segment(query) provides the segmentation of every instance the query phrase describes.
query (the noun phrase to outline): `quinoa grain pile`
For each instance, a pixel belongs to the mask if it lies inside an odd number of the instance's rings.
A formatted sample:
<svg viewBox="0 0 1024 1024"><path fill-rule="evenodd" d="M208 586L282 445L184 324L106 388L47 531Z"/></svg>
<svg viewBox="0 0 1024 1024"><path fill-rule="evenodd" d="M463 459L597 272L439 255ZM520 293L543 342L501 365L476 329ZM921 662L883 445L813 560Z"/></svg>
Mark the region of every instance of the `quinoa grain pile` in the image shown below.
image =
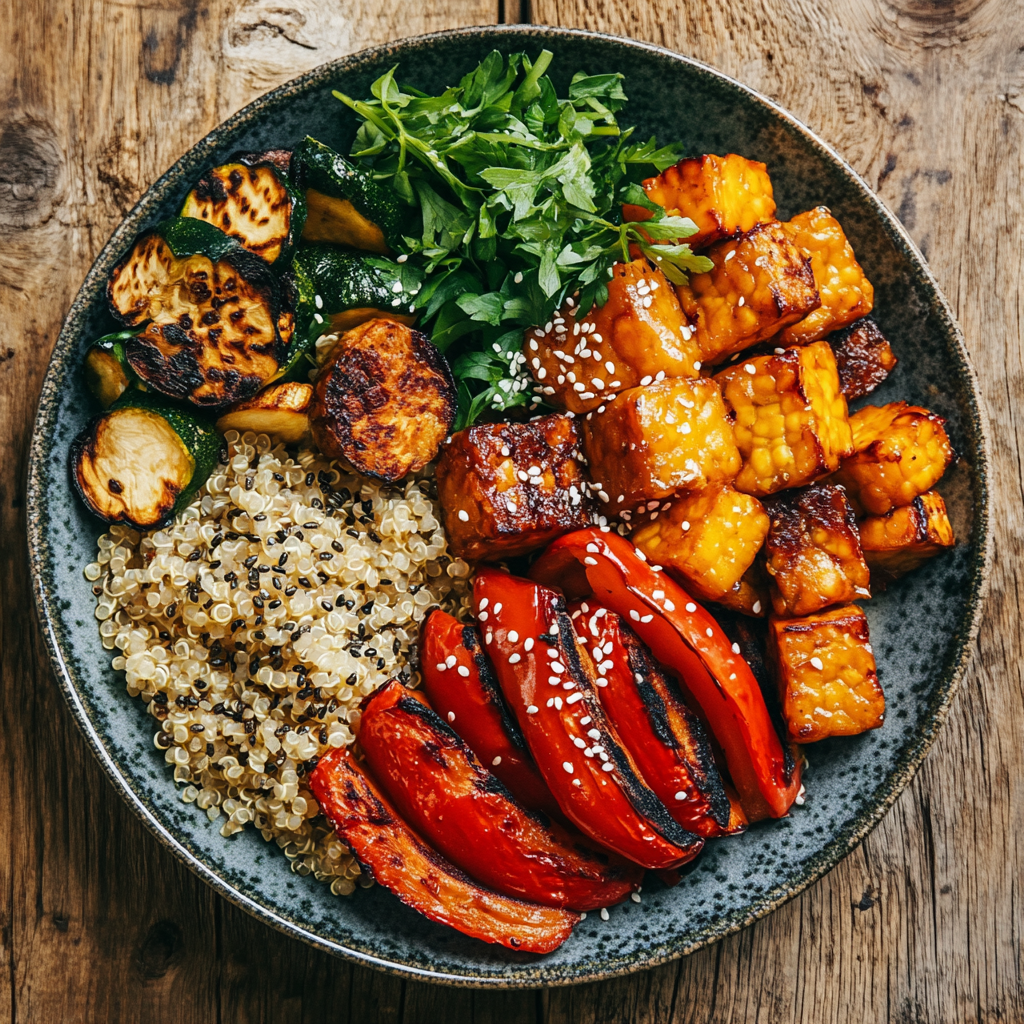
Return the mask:
<svg viewBox="0 0 1024 1024"><path fill-rule="evenodd" d="M227 837L252 823L291 860L293 870L329 882L336 895L353 892L360 869L322 817L305 780L323 751L352 743L361 698L394 676L416 686L415 646L421 620L437 604L459 616L468 611L471 594L469 565L449 557L428 474L392 486L352 475L308 446L292 453L261 435L227 432L224 458L190 507L169 527L145 533L115 525L98 540L98 559L84 570L94 587L104 647L117 651L112 667L125 672L128 694L141 697L159 726L153 741L171 766L184 801L196 803Z"/></svg>

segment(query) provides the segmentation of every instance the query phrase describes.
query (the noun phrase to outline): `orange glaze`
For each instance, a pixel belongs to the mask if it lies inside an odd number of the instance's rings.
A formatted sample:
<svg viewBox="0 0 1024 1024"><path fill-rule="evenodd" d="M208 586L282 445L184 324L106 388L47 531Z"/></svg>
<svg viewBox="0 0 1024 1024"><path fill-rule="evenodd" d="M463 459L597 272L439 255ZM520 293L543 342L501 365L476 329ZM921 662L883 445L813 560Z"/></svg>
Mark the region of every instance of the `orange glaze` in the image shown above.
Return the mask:
<svg viewBox="0 0 1024 1024"><path fill-rule="evenodd" d="M432 920L450 926L467 935L523 952L549 953L566 941L580 917L572 912L522 901L490 891L474 882L427 845L399 816L365 771L358 766L347 749L339 748L326 753L310 776L310 785L315 797L337 833L363 867L371 873L374 880L394 893L401 901Z"/></svg>
<svg viewBox="0 0 1024 1024"><path fill-rule="evenodd" d="M604 714L595 692L595 678L589 656L577 642L561 596L551 589L486 567L478 572L474 584L474 605L485 632L485 645L502 688L544 778L566 816L589 837L630 860L649 868L675 867L692 859L702 848L702 839L682 829L641 779L637 767Z"/></svg>
<svg viewBox="0 0 1024 1024"><path fill-rule="evenodd" d="M586 911L618 903L641 884L643 869L594 846L583 837L522 808L419 695L394 680L375 692L365 705L358 734L368 765L406 820L445 856L481 883L501 893L550 906Z"/></svg>

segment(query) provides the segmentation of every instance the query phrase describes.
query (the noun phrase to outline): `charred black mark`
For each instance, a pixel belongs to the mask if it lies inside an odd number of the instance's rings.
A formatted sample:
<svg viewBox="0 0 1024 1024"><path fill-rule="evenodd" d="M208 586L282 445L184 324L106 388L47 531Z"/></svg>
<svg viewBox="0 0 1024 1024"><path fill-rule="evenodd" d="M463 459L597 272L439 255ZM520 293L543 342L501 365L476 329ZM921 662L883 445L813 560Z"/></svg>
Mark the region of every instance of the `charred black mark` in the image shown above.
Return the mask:
<svg viewBox="0 0 1024 1024"><path fill-rule="evenodd" d="M464 626L462 633L462 643L471 656L478 673L479 680L489 700L498 710L503 728L511 744L524 753L527 749L525 739L512 712L507 705L493 669L483 650L478 631L473 626Z"/></svg>

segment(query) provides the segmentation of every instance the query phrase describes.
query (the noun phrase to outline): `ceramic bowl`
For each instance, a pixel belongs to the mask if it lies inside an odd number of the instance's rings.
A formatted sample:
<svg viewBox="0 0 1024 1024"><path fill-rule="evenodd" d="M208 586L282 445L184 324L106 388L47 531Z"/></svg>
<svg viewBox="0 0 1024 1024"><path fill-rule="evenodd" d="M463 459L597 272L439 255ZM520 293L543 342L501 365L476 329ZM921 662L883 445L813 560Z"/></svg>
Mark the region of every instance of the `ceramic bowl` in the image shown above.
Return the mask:
<svg viewBox="0 0 1024 1024"><path fill-rule="evenodd" d="M694 950L763 916L823 875L864 838L908 783L936 734L965 666L981 609L988 545L985 435L978 391L959 328L918 251L899 223L840 156L774 103L708 67L657 47L602 35L535 27L488 27L409 39L340 59L274 90L232 117L181 158L141 199L103 249L82 286L56 344L41 395L32 448L28 497L31 563L39 612L58 678L76 720L117 789L157 838L219 892L270 925L347 959L402 974L467 986L532 986L584 982L649 967ZM682 140L691 153L735 151L768 164L782 218L823 202L838 216L876 289L876 316L899 357L899 366L875 397L880 401L903 398L943 414L960 460L939 486L950 508L959 546L865 605L889 710L883 729L854 738L822 742L810 748L806 803L785 819L758 825L739 838L710 843L693 871L674 889L646 886L642 902L613 907L606 923L593 913L557 952L538 958L483 944L421 918L379 887L337 899L324 885L292 873L284 856L251 829L226 840L198 808L182 803L162 755L152 746L153 721L129 695L100 643L90 585L82 575L101 529L71 493L66 466L68 444L95 410L82 384L81 359L89 341L113 328L103 295L107 274L137 233L176 211L198 174L238 151L288 147L308 133L346 151L355 124L330 90L361 96L378 75L398 63L402 80L429 91L451 84L491 50L536 52L545 47L554 51L553 76L564 91L573 72L623 72L630 103L622 119L638 125L639 135Z"/></svg>

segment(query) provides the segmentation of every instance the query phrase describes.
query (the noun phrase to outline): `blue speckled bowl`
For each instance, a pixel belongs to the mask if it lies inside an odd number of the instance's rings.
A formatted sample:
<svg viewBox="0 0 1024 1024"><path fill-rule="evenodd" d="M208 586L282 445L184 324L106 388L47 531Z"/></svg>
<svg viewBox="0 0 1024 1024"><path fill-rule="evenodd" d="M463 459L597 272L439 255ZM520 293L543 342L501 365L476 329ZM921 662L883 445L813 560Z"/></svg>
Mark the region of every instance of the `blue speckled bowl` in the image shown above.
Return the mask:
<svg viewBox="0 0 1024 1024"><path fill-rule="evenodd" d="M272 926L346 958L402 974L463 985L531 986L582 982L649 967L707 944L766 914L828 871L871 830L914 773L937 733L964 668L980 615L989 549L986 444L978 390L958 326L918 251L898 222L838 155L774 103L705 66L657 47L597 34L530 27L487 27L411 39L338 60L279 88L242 110L193 148L145 194L99 255L68 315L43 385L32 449L28 492L31 559L38 607L60 683L77 720L112 781L157 837L215 889ZM942 413L961 460L941 484L959 540L958 548L866 605L889 710L885 727L868 735L817 744L809 750L808 801L785 820L758 825L741 837L713 843L678 888L647 887L642 902L613 908L608 923L592 914L560 950L541 959L486 945L423 919L378 887L339 900L314 880L291 874L287 860L251 830L225 841L201 811L181 803L162 756L152 745L153 722L127 694L98 638L91 590L80 569L91 560L100 527L72 496L65 464L68 443L94 411L78 370L86 344L112 327L104 299L105 277L137 233L177 209L199 172L237 151L289 146L308 133L342 149L350 139L354 123L330 90L362 96L379 73L400 62L402 79L430 91L453 82L491 49L537 51L545 46L555 51L554 72L564 89L573 71L624 72L630 103L625 118L664 141L681 138L691 151L738 152L768 163L782 217L824 202L838 215L876 289L876 314L901 361L877 400L904 398Z"/></svg>

